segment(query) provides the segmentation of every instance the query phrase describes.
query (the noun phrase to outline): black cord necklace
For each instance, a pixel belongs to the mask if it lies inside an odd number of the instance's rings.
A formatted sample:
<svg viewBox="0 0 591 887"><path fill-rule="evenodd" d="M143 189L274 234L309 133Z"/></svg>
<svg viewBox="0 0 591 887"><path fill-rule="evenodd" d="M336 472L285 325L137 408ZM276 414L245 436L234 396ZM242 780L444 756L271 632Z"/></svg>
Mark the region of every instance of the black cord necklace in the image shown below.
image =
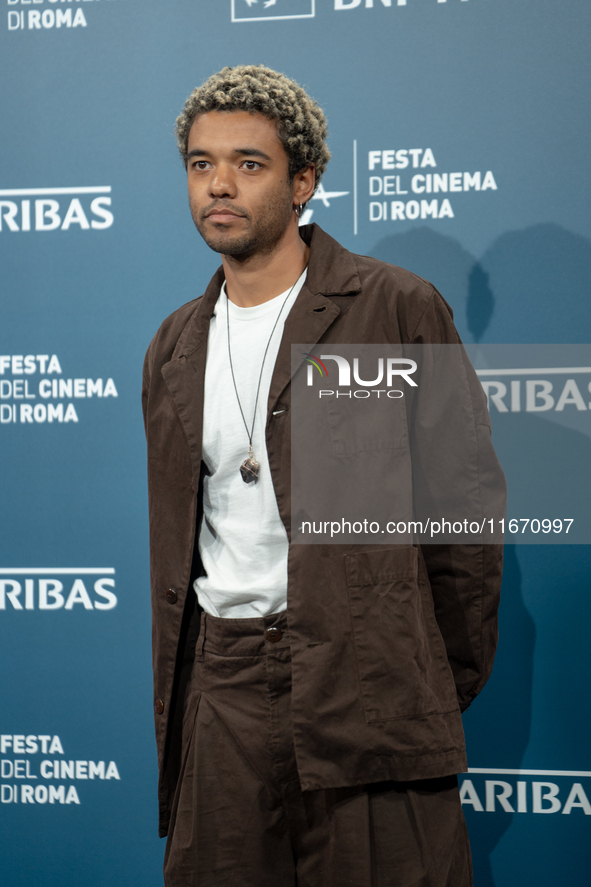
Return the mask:
<svg viewBox="0 0 591 887"><path fill-rule="evenodd" d="M256 418L256 412L261 384L264 365L268 350L274 333L284 308L295 287L302 276L304 271L290 289L281 306L267 342L261 365L257 388L252 422L249 430L240 399L237 388L233 366L230 339L230 315L229 300L226 292L227 331L228 351L231 373L236 397L249 442L249 455L240 466L240 473L244 482L248 484L258 481L260 464L255 458L252 445L253 434Z"/></svg>

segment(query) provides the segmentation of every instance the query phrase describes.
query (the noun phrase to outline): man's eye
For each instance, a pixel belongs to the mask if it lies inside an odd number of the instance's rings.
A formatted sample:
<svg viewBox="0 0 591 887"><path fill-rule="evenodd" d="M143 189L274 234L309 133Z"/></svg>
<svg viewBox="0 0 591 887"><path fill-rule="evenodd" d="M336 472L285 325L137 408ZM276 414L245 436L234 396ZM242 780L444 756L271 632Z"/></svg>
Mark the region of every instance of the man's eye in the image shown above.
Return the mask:
<svg viewBox="0 0 591 887"><path fill-rule="evenodd" d="M208 161L202 160L198 160L193 163L193 168L201 170L205 170L208 166Z"/></svg>
<svg viewBox="0 0 591 887"><path fill-rule="evenodd" d="M249 160L245 161L244 162L244 167L249 170L253 170L257 168L260 168L260 164L255 161Z"/></svg>

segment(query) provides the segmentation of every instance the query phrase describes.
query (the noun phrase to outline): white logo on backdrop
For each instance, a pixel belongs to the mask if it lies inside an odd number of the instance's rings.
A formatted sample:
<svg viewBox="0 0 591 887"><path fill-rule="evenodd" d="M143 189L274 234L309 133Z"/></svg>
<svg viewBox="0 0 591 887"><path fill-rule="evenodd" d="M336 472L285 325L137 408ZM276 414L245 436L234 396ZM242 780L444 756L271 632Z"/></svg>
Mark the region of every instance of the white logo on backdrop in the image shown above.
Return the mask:
<svg viewBox="0 0 591 887"><path fill-rule="evenodd" d="M59 735L46 734L23 734L0 734L0 803L5 804L21 804L80 805L81 801L78 792L88 788L87 780L119 781L121 777L116 763L111 760L77 760L65 759L66 752Z"/></svg>
<svg viewBox="0 0 591 887"><path fill-rule="evenodd" d="M407 6L407 0L334 0L334 9L338 11L341 10L348 10L360 7L371 8L378 7ZM437 0L438 3L444 3L448 0ZM466 2L466 0L462 0L462 2Z"/></svg>
<svg viewBox="0 0 591 887"><path fill-rule="evenodd" d="M310 18L315 17L315 0L231 0L231 22L278 20Z"/></svg>
<svg viewBox="0 0 591 887"><path fill-rule="evenodd" d="M506 813L561 814L591 815L591 805L589 798L591 771L544 770L487 768L470 768L466 774L460 774L460 798L463 805L478 813Z"/></svg>
<svg viewBox="0 0 591 887"><path fill-rule="evenodd" d="M74 400L117 398L118 394L113 378L63 377L60 360L56 354L18 354L0 355L0 425L19 423L32 426L55 423L77 423L79 419Z"/></svg>
<svg viewBox="0 0 591 887"><path fill-rule="evenodd" d="M111 186L83 186L77 187L31 188L0 189L0 232L11 232L87 230L105 230L113 225L114 217L109 208L111 204Z"/></svg>
<svg viewBox="0 0 591 887"><path fill-rule="evenodd" d="M115 568L72 568L34 568L18 567L16 568L0 568L0 611L13 610L23 611L30 610L111 610L117 606L117 597L114 591L115 585Z"/></svg>
<svg viewBox="0 0 591 887"><path fill-rule="evenodd" d="M489 170L462 170L454 172L440 170L432 148L394 148L369 150L367 154L368 186L367 195L371 198L368 204L368 221L373 222L391 222L455 218L455 212L451 202L461 199L454 196L450 199L447 194L496 192L498 188L493 172ZM357 140L353 141L354 203L354 234L358 232L357 209Z"/></svg>
<svg viewBox="0 0 591 887"><path fill-rule="evenodd" d="M20 30L43 31L49 30L54 31L65 29L87 28L88 24L87 18L89 9L86 5L84 9L79 5L73 7L56 6L57 0L48 0L49 6L44 7L44 0L33 0L33 4L42 8L30 8L31 0L7 0L9 8L7 20L7 30L13 32ZM93 0L84 0L85 4ZM73 0L68 0L69 5ZM61 0L62 4L66 0Z"/></svg>
<svg viewBox="0 0 591 887"><path fill-rule="evenodd" d="M231 0L231 18L232 22L251 21L258 21L303 18L312 18L315 14L315 0ZM360 7L365 9L398 6L406 6L409 0L334 0L334 11L352 10ZM448 0L436 0L437 3L444 3Z"/></svg>
<svg viewBox="0 0 591 887"><path fill-rule="evenodd" d="M318 200L322 201L323 205L328 208L331 206L330 201L336 198L346 196L351 192L345 191L326 191L321 182L311 199L312 200ZM313 209L307 208L302 215L299 222L300 225L305 225L311 222L314 211Z"/></svg>
<svg viewBox="0 0 591 887"><path fill-rule="evenodd" d="M586 401L586 392L591 393L591 367L553 367L539 368L494 369L476 369L487 398L489 410L494 406L495 411L500 413L531 412L539 413L571 411L581 412L591 408L591 401ZM564 375L572 377L564 379ZM578 384L575 376L579 377Z"/></svg>

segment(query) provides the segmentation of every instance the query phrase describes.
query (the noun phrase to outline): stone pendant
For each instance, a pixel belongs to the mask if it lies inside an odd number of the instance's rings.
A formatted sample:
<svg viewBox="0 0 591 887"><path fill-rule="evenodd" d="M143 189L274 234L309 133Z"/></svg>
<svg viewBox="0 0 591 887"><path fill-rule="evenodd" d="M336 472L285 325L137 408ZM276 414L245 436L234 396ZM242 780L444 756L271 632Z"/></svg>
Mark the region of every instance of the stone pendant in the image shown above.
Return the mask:
<svg viewBox="0 0 591 887"><path fill-rule="evenodd" d="M252 455L244 461L240 467L240 471L243 481L247 484L253 483L257 481L259 476L260 464L256 461Z"/></svg>

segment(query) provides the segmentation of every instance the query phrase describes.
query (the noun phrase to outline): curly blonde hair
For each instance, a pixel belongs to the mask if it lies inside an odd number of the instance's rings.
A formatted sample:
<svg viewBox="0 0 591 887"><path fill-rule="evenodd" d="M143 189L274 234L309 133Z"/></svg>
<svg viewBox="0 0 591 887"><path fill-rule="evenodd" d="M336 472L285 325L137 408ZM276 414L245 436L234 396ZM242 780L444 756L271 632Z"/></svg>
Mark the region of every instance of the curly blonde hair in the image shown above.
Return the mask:
<svg viewBox="0 0 591 887"><path fill-rule="evenodd" d="M196 116L211 111L244 111L261 114L276 123L278 135L288 156L290 179L301 170L315 164L316 188L325 170L331 155L326 144L327 128L326 119L319 105L294 81L282 74L262 65L242 65L233 67L225 67L194 90L186 101L182 112L176 121L175 132L179 149L183 162L187 166L187 147L189 132Z"/></svg>

